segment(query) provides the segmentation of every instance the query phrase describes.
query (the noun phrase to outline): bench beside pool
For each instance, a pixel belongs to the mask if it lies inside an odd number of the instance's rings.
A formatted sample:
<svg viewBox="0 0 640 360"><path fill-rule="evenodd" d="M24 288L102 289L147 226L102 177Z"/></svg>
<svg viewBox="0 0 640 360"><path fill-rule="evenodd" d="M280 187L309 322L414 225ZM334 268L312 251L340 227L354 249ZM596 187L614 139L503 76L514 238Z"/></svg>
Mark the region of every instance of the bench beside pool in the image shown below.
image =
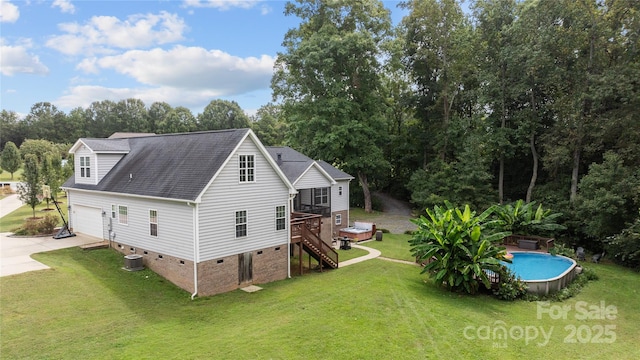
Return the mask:
<svg viewBox="0 0 640 360"><path fill-rule="evenodd" d="M354 241L358 242L359 241L371 239L376 232L376 227L375 223L367 222L355 221L353 226L346 228L340 229L339 234L340 237L347 237Z"/></svg>

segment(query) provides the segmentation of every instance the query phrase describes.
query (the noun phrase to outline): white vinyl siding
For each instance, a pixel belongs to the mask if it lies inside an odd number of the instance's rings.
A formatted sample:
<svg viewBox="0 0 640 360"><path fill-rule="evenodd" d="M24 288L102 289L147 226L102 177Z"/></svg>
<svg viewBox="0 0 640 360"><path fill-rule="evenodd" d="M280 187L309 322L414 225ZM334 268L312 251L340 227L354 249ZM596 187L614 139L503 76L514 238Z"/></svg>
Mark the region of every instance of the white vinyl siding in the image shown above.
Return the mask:
<svg viewBox="0 0 640 360"><path fill-rule="evenodd" d="M126 204L128 212L128 225L119 225L117 219L112 221L112 236L115 236L115 243L121 243L126 245L188 260L193 260L194 256L193 244L194 214L194 207L182 202L126 197L70 189L69 194L69 203L74 209L74 204L79 204L109 210L112 204ZM155 209L161 217L162 225L157 237L149 237L149 209ZM162 216L162 214L171 214L171 216ZM106 231L103 238L107 238Z"/></svg>
<svg viewBox="0 0 640 360"><path fill-rule="evenodd" d="M264 156L249 137L239 147L234 155L233 159L237 158L237 154L255 154L255 174L256 182L239 184L238 179L238 161L229 161L214 180L203 196L198 215L200 227L199 239L200 249L200 261L205 261L275 246L280 246L288 242L288 231L277 231L274 226L275 220L275 207L284 204L288 204L289 196L289 190ZM235 235L235 211L248 209L248 231L247 236L238 241ZM285 211L287 215L290 211L287 205Z"/></svg>
<svg viewBox="0 0 640 360"><path fill-rule="evenodd" d="M123 155L121 154L97 154L95 160L94 168L97 169L97 181L96 183L101 181L112 168L122 159Z"/></svg>
<svg viewBox="0 0 640 360"><path fill-rule="evenodd" d="M294 185L297 189L301 189L318 188L327 187L331 186L331 180L326 177L318 168L316 165L312 165L299 179L297 179Z"/></svg>
<svg viewBox="0 0 640 360"><path fill-rule="evenodd" d="M331 212L347 210L349 209L349 182L346 180L339 180L336 185L331 187ZM339 187L342 186L342 195L339 195Z"/></svg>

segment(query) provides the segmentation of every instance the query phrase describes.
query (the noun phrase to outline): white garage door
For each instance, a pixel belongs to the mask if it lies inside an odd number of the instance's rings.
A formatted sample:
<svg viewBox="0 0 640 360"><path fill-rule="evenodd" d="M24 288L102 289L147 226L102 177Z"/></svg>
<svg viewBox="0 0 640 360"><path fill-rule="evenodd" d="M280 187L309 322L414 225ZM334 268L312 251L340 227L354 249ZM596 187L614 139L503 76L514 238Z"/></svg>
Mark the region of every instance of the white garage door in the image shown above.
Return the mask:
<svg viewBox="0 0 640 360"><path fill-rule="evenodd" d="M103 230L102 213L101 209L85 206L75 205L72 210L73 212L73 222L72 224L74 232L81 233L103 239Z"/></svg>

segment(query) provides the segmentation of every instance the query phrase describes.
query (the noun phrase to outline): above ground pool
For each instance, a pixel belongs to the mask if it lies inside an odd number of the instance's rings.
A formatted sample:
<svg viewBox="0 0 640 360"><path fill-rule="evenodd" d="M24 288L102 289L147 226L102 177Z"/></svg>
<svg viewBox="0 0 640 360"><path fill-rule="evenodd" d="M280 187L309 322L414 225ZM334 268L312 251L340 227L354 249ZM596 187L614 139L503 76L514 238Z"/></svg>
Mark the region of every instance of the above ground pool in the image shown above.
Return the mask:
<svg viewBox="0 0 640 360"><path fill-rule="evenodd" d="M538 294L547 294L550 292L557 291L567 286L574 277L577 263L572 259L562 256L554 256L545 253L529 252L510 252L513 256L512 263L503 263L529 286L529 291Z"/></svg>

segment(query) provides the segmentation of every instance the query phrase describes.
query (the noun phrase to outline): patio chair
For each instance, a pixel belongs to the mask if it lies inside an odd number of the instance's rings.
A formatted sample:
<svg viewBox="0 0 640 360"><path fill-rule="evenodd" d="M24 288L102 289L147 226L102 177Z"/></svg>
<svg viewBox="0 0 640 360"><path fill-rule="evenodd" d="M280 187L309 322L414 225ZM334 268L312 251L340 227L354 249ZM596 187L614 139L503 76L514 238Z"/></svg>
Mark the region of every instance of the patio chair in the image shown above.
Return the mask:
<svg viewBox="0 0 640 360"><path fill-rule="evenodd" d="M585 253L584 248L580 247L578 247L576 251L576 255L578 260L580 260L584 261L585 259Z"/></svg>
<svg viewBox="0 0 640 360"><path fill-rule="evenodd" d="M597 263L604 257L605 253L604 250L602 253L594 254L592 258L592 262Z"/></svg>

